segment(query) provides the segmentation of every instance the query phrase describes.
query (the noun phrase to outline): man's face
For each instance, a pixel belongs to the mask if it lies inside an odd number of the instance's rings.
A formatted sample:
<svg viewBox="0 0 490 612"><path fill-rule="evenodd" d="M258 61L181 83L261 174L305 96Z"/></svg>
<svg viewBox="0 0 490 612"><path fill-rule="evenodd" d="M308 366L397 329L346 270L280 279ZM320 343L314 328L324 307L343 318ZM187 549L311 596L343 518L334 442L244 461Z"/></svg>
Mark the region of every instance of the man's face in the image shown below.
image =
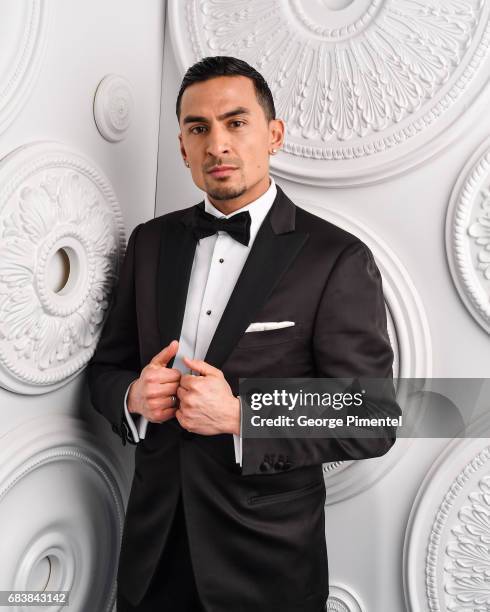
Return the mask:
<svg viewBox="0 0 490 612"><path fill-rule="evenodd" d="M252 79L242 76L223 76L196 83L188 87L181 97L180 131L179 138L183 158L189 162L193 180L198 187L207 193L211 200L220 201L234 209L261 195L269 187L269 156L272 148L278 149L282 143L284 132L284 123L280 120L267 121L262 106L258 103Z"/></svg>

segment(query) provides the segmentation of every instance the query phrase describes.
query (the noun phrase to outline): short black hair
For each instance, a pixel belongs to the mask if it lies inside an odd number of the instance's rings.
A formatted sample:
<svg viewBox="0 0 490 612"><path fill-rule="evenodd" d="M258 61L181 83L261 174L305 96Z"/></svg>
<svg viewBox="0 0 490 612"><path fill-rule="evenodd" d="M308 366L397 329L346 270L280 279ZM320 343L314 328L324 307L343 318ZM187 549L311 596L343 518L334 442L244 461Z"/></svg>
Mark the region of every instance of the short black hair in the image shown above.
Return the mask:
<svg viewBox="0 0 490 612"><path fill-rule="evenodd" d="M253 82L258 102L263 108L267 121L269 121L276 118L274 100L270 89L266 81L262 75L244 60L229 56L209 56L202 59L188 68L183 78L177 98L176 105L176 112L177 118L180 122L181 104L181 99L185 89L194 83L204 81L221 76L244 76L250 78Z"/></svg>

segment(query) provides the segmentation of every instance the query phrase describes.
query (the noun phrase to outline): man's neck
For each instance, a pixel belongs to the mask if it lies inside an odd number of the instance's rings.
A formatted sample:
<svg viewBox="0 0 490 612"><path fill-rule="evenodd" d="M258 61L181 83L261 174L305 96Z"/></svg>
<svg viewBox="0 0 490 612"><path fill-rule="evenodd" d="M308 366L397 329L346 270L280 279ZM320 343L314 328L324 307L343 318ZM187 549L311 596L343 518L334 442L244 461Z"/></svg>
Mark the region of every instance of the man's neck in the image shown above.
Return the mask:
<svg viewBox="0 0 490 612"><path fill-rule="evenodd" d="M269 175L267 175L264 180L260 181L250 189L237 198L233 198L228 200L214 200L207 194L208 199L211 204L224 215L228 215L253 202L261 196L269 189L271 182Z"/></svg>

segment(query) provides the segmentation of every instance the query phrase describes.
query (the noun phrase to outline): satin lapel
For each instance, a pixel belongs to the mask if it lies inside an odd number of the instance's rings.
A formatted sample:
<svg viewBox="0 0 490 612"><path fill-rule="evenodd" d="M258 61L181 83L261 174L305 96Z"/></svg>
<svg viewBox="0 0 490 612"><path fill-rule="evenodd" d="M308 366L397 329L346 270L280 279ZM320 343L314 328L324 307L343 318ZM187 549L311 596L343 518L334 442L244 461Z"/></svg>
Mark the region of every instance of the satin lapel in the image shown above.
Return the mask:
<svg viewBox="0 0 490 612"><path fill-rule="evenodd" d="M190 278L194 256L197 243L190 228L194 213L195 207L191 207L181 216L168 219L164 224L161 236L157 282L159 329L162 348L167 345L174 339L180 339ZM172 367L173 358L167 366Z"/></svg>
<svg viewBox="0 0 490 612"><path fill-rule="evenodd" d="M261 226L239 277L208 348L204 361L220 368L277 283L297 256L310 234L295 231L295 206L277 185L278 192L275 200Z"/></svg>

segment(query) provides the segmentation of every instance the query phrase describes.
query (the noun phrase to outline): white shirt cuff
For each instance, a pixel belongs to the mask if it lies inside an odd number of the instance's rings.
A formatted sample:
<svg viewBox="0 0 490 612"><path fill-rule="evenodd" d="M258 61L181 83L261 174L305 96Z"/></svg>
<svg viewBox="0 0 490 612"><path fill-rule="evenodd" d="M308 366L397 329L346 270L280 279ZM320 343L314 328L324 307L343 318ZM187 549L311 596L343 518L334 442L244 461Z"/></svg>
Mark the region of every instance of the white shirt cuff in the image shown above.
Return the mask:
<svg viewBox="0 0 490 612"><path fill-rule="evenodd" d="M144 417L141 415L139 415L139 419L138 430L140 439L145 438L147 427L149 421Z"/></svg>
<svg viewBox="0 0 490 612"><path fill-rule="evenodd" d="M235 461L242 467L242 439L241 435L242 431L242 417L241 400L240 396L237 396L239 400L240 406L240 435L233 434L233 438L235 454Z"/></svg>
<svg viewBox="0 0 490 612"><path fill-rule="evenodd" d="M141 415L136 415L136 419L138 423L138 428L136 427L134 419L129 412L127 405L127 398L131 384L128 387L125 394L124 399L124 407L125 417L135 442L139 442L140 439L145 437L146 432L147 420Z"/></svg>

